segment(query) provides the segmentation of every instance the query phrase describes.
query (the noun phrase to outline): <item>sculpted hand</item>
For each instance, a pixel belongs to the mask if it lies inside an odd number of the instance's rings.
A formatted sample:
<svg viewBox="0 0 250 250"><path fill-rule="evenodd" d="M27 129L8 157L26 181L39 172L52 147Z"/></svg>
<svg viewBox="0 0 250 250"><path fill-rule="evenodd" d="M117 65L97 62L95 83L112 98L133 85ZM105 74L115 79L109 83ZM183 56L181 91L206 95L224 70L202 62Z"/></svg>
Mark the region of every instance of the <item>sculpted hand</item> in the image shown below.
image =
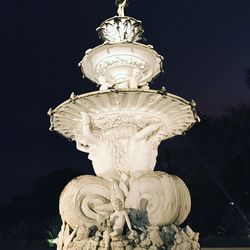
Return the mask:
<svg viewBox="0 0 250 250"><path fill-rule="evenodd" d="M151 124L139 131L133 136L129 139L128 144L128 156L129 168L130 172L138 171L139 170L153 170L156 163L157 152L157 148L160 143L161 139L161 135L160 134L163 126L162 122L156 122L158 123L153 123Z"/></svg>

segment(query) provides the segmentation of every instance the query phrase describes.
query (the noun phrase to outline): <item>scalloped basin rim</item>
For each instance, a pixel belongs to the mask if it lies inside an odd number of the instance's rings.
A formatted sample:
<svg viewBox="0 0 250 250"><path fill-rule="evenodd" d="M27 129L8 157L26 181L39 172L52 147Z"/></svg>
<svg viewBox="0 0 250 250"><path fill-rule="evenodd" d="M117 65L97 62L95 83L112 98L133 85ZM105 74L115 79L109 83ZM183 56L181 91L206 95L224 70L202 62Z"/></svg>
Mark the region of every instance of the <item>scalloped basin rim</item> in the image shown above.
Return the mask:
<svg viewBox="0 0 250 250"><path fill-rule="evenodd" d="M138 84L145 82L151 82L162 70L162 64L163 57L156 52L151 45L146 45L134 42L126 42L124 43L116 43L114 44L104 43L92 49L87 50L83 58L79 64L84 75L92 81L100 84L99 76L103 76L110 82L115 83L117 79L117 74L125 75L128 77L132 77L132 72L135 67L138 71L137 76L137 80ZM114 70L115 68L120 70Z"/></svg>
<svg viewBox="0 0 250 250"><path fill-rule="evenodd" d="M127 89L129 90L113 91L109 90L103 91L97 91L79 95L67 100L51 111L51 128L63 136L72 140L76 140L76 133L81 121L81 112L86 112L90 115L92 123L92 129L97 133L101 130L105 131L119 127L136 126L139 130L150 124L156 122L162 122L167 129L166 134L164 131L164 140L172 137L176 135L180 135L191 128L199 119L193 106L191 103L180 97L169 93L163 95L154 90L137 90Z"/></svg>
<svg viewBox="0 0 250 250"><path fill-rule="evenodd" d="M140 93L151 93L160 95L165 97L166 99L168 96L173 98L179 100L179 101L189 105L192 106L191 102L188 101L181 97L174 94L168 93L168 92L164 95L161 94L157 91L159 90L148 90L130 89L122 89L124 90L115 91L117 90L112 90L94 91L78 95L74 96L74 100L79 98L91 96L108 93L125 93L129 92ZM73 101L73 100L73 99L69 99L59 104L54 110L53 108L53 113L62 106Z"/></svg>

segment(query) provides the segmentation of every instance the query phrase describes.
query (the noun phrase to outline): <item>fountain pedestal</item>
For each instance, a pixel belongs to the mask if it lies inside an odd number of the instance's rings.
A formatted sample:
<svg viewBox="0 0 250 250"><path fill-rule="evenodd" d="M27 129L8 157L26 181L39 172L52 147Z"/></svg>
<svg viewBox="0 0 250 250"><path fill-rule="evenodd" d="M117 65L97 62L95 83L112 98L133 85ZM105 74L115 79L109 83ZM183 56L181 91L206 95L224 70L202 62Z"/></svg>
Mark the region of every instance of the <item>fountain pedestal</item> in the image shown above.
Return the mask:
<svg viewBox="0 0 250 250"><path fill-rule="evenodd" d="M98 29L100 37L104 40L104 44L87 51L83 59L79 64L85 76L100 85L101 90L76 96L72 93L69 99L54 109L48 110L51 117L51 129L76 142L77 149L87 153L97 176L80 176L72 180L64 189L60 197L59 209L62 220L62 227L58 237L57 250L106 249L199 249L198 234L193 232L188 226L183 229L179 227L187 217L191 208L191 201L189 192L183 181L178 177L162 172L154 171L158 147L161 141L183 133L199 120L194 107L194 102L189 102L164 90L158 91L149 89L149 82L162 70L162 57L152 47L137 43L143 32L141 22L133 18L122 16L116 16L105 21Z"/></svg>

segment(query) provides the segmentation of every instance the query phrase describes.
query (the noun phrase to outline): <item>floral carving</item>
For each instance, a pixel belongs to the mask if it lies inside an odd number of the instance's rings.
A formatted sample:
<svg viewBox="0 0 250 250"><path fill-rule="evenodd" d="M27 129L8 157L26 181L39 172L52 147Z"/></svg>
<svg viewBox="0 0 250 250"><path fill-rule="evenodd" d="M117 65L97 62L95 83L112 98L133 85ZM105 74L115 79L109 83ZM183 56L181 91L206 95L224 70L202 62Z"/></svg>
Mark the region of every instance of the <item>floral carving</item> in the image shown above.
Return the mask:
<svg viewBox="0 0 250 250"><path fill-rule="evenodd" d="M146 62L145 61L138 58L124 55L125 56L119 55L121 56L115 56L107 58L106 58L97 65L97 73L101 73L109 67L111 66L118 65L131 65L135 66L139 69L143 71L146 71L148 68L148 66Z"/></svg>
<svg viewBox="0 0 250 250"><path fill-rule="evenodd" d="M140 40L141 40L143 32L142 24L141 21L139 21L133 18L129 17L116 17L118 16L105 20L97 29L100 38L106 42L110 43L129 42L134 42Z"/></svg>

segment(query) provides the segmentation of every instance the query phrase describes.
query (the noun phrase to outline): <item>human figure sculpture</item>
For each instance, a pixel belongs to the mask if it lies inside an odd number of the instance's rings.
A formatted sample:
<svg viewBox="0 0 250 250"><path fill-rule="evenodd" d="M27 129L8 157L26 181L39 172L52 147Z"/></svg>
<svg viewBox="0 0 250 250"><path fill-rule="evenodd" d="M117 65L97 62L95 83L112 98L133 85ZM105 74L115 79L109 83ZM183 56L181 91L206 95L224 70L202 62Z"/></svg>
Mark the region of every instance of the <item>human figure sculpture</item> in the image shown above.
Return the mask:
<svg viewBox="0 0 250 250"><path fill-rule="evenodd" d="M112 227L113 231L110 234L110 236L115 236L122 235L125 224L126 223L130 231L132 228L130 220L127 212L122 205L121 199L116 198L113 204L114 211L115 210L113 214L111 214L110 219L111 225L113 225Z"/></svg>
<svg viewBox="0 0 250 250"><path fill-rule="evenodd" d="M112 83L111 85L109 82L107 82L105 77L103 76L99 76L98 82L100 85L100 90L106 90L112 87Z"/></svg>
<svg viewBox="0 0 250 250"><path fill-rule="evenodd" d="M140 88L144 89L144 90L149 88L147 82L144 82L139 84L138 80L138 76L140 72L141 71L137 68L134 68L131 73L131 75L129 75L123 78L116 80L115 84L108 81L107 81L106 77L102 75L98 77L98 83L100 86L100 90L105 90L113 88L114 89L136 89Z"/></svg>
<svg viewBox="0 0 250 250"><path fill-rule="evenodd" d="M124 10L127 4L127 0L116 0L116 5L118 5L118 10L117 11L118 15L123 17L124 15Z"/></svg>
<svg viewBox="0 0 250 250"><path fill-rule="evenodd" d="M120 188L119 184L115 181L114 180L111 189L111 199L110 197L111 204L114 210L114 211L110 216L109 221L113 231L109 233L109 237L122 235L125 224L128 226L129 230L132 230L130 219L127 212L124 207L124 200L125 198L123 190Z"/></svg>
<svg viewBox="0 0 250 250"><path fill-rule="evenodd" d="M123 130L119 127L119 131L114 129L105 136L103 132L101 136L99 136L91 132L91 123L89 115L85 112L81 112L81 124L80 133L77 139L77 148L81 151L90 153L88 157L92 162L96 175L106 178L115 178L119 179L122 173L124 172L128 174L141 170L153 170L156 163L157 149L163 136L167 133L166 128L161 121L152 123L138 131L134 128L124 127Z"/></svg>

